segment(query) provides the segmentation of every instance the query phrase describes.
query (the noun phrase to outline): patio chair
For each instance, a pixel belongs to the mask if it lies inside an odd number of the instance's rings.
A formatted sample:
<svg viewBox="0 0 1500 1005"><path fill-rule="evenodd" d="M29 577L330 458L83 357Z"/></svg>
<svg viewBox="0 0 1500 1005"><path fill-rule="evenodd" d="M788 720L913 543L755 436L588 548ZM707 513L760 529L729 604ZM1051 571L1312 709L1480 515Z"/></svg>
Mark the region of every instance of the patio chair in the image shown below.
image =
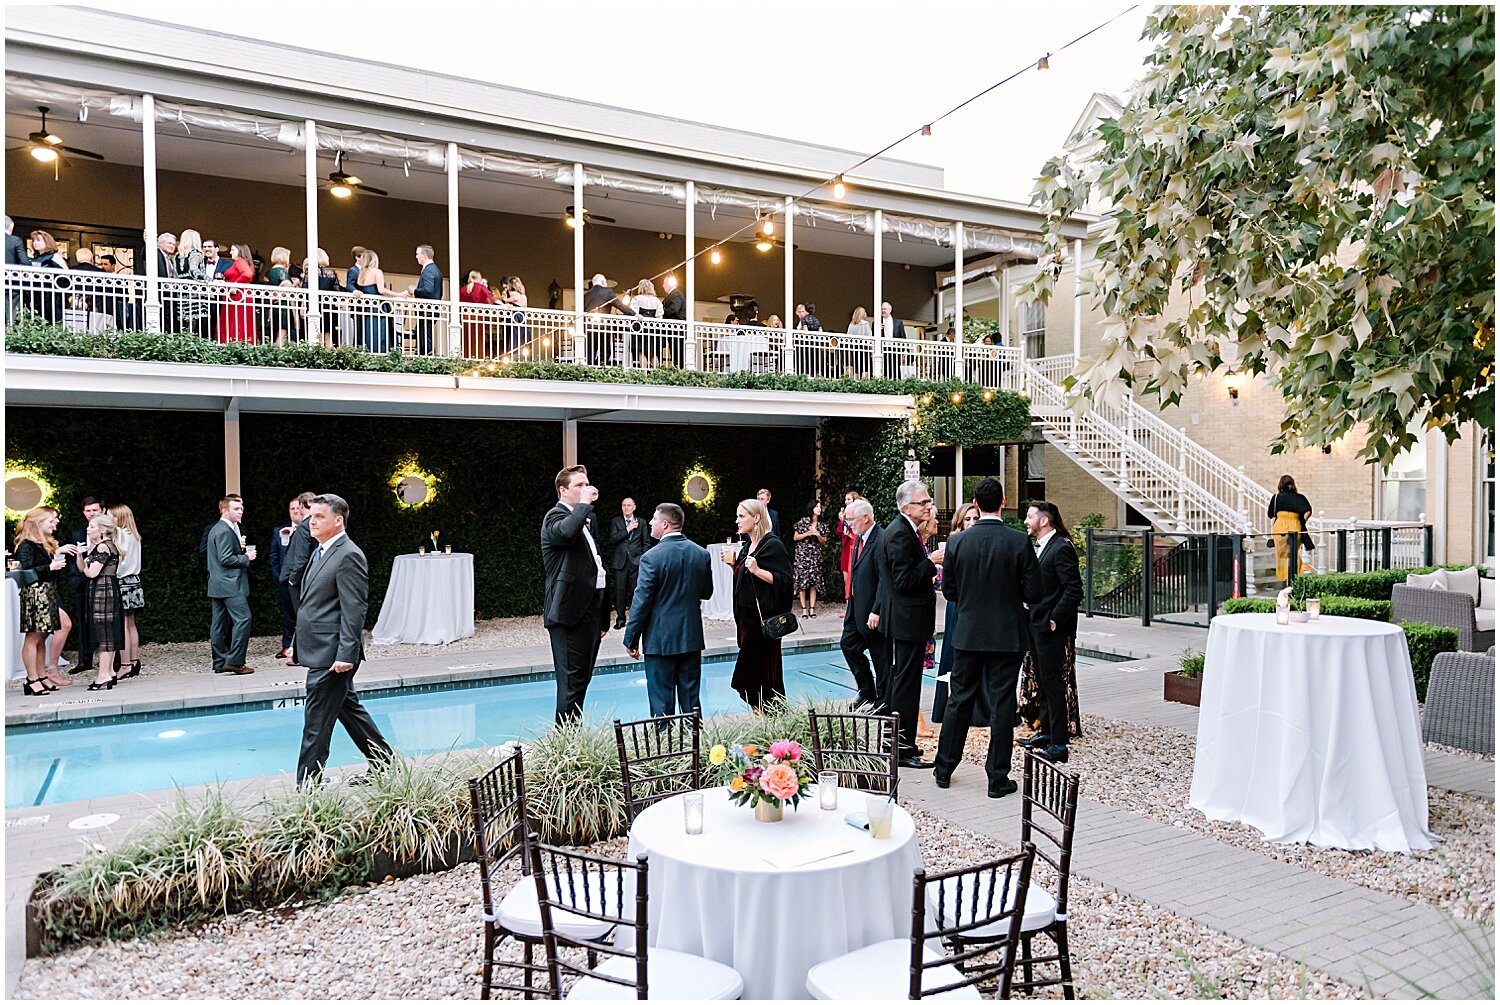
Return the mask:
<svg viewBox="0 0 1500 1005"><path fill-rule="evenodd" d="M632 823L638 813L653 803L677 793L701 788L701 714L695 710L684 714L656 717L624 723L614 720L627 820Z"/></svg>
<svg viewBox="0 0 1500 1005"><path fill-rule="evenodd" d="M868 792L889 794L893 798L897 797L898 773L898 718L895 714L885 715L850 713L823 713L809 710L812 754L816 771L838 770L840 786Z"/></svg>
<svg viewBox="0 0 1500 1005"><path fill-rule="evenodd" d="M1443 652L1436 654L1432 664L1422 722L1422 741L1442 744L1485 755L1494 755L1495 735L1494 650L1492 646L1487 653Z"/></svg>
<svg viewBox="0 0 1500 1005"><path fill-rule="evenodd" d="M474 825L474 846L483 891L484 941L481 998L490 999L492 989L516 992L527 998L550 997L551 985L534 986L534 977L549 978L546 964L533 961L533 952L543 940L542 917L533 880L530 876L531 859L527 852L528 834L522 754L519 747L488 772L469 781ZM610 925L577 916L559 915L555 921L577 939L599 939L607 935ZM498 893L504 867L513 858L519 859L522 876L501 898ZM497 958L496 950L507 937L521 943L521 958ZM519 970L520 984L495 980L495 970Z"/></svg>
<svg viewBox="0 0 1500 1005"><path fill-rule="evenodd" d="M741 995L744 981L734 968L688 953L648 946L648 861L644 854L633 863L539 843L533 839L530 844L531 870L539 903L551 986L569 1000L648 998L684 1000L733 1000ZM611 943L580 936L554 922L560 916L584 918L620 931L633 929L634 940L617 938ZM578 963L578 948L588 952L587 966ZM599 957L609 957L601 964L596 962Z"/></svg>
<svg viewBox="0 0 1500 1005"><path fill-rule="evenodd" d="M1391 622L1399 623L1406 621L1453 628L1458 634L1458 648L1466 652L1482 652L1488 647L1495 644L1494 611L1479 612L1473 596L1462 590L1432 589L1404 584L1397 584L1392 587L1391 599L1392 605ZM1478 624L1482 616L1489 627Z"/></svg>
<svg viewBox="0 0 1500 1005"><path fill-rule="evenodd" d="M1035 848L1026 844L1020 854L930 875L920 868L914 873L912 927L909 939L892 939L871 945L818 964L809 970L806 987L811 996L819 1000L887 999L905 983L909 1000L930 997L980 999L979 984L994 980L1001 998L1010 998L1011 983ZM991 932L995 935L950 957L936 947L961 944L960 937L977 932ZM984 964L980 958L999 950L999 959Z"/></svg>

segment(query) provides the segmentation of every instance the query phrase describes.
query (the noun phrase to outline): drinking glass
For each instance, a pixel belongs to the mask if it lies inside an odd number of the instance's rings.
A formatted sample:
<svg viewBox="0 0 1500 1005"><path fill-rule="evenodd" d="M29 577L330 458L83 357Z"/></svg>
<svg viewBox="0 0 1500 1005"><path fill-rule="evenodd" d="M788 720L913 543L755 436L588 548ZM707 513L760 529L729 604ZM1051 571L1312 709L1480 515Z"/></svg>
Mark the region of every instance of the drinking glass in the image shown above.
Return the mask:
<svg viewBox="0 0 1500 1005"><path fill-rule="evenodd" d="M818 776L819 807L824 810L836 810L838 806L838 773L834 771L821 771Z"/></svg>
<svg viewBox="0 0 1500 1005"><path fill-rule="evenodd" d="M425 556L427 552L426 546L419 546L418 554Z"/></svg>
<svg viewBox="0 0 1500 1005"><path fill-rule="evenodd" d="M690 792L685 794L683 806L685 830L687 834L695 835L703 833L704 815L704 794L700 792Z"/></svg>
<svg viewBox="0 0 1500 1005"><path fill-rule="evenodd" d="M891 835L894 805L894 801L883 795L869 795L867 799L867 814L869 819L871 836L877 839L889 839Z"/></svg>

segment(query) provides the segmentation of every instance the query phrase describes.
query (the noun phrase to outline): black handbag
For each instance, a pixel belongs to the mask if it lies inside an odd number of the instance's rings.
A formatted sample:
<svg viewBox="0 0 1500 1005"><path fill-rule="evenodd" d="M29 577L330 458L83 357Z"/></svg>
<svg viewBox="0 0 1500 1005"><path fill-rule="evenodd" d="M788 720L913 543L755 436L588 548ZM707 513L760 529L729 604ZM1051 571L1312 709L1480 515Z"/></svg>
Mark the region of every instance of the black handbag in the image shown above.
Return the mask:
<svg viewBox="0 0 1500 1005"><path fill-rule="evenodd" d="M764 637L771 640L778 640L796 631L800 625L796 616L791 610L768 618L763 615L757 587L752 582L751 589L755 596L758 615L761 619L761 631Z"/></svg>

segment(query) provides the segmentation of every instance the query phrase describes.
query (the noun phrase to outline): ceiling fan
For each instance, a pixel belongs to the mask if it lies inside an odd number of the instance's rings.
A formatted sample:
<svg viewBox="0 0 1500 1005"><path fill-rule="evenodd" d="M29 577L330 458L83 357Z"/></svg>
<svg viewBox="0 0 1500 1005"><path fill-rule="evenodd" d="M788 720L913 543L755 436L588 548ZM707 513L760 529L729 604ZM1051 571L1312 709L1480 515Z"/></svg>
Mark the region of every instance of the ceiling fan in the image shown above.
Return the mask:
<svg viewBox="0 0 1500 1005"><path fill-rule="evenodd" d="M583 209L583 223L586 225L590 223L608 223L612 224L616 222L615 218L593 213L587 209ZM569 205L562 214L552 213L546 215L556 217L560 215L565 221L568 227L573 228L577 226L577 216L575 212L575 207Z"/></svg>
<svg viewBox="0 0 1500 1005"><path fill-rule="evenodd" d="M66 164L66 159L61 155L66 154L104 161L104 156L95 152L70 146L64 145L61 137L51 132L47 126L47 115L50 110L48 106L37 106L42 119L40 129L28 134L29 151L36 160L43 163L51 163L60 159Z"/></svg>
<svg viewBox="0 0 1500 1005"><path fill-rule="evenodd" d="M342 168L342 151L335 151L335 170L328 175L328 192L336 198L346 199L361 191L380 196L389 196L388 192L373 186L365 185L360 177L344 172Z"/></svg>

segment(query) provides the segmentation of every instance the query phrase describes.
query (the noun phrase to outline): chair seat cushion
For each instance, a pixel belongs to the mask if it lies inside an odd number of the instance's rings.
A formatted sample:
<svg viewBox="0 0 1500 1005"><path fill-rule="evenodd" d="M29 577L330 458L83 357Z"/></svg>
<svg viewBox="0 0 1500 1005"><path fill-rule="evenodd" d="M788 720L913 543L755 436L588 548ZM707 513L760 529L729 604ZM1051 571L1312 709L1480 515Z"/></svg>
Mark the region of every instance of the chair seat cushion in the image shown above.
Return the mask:
<svg viewBox="0 0 1500 1005"><path fill-rule="evenodd" d="M809 970L806 983L807 991L818 1000L887 1000L906 997L910 976L911 942L905 939L894 939L877 943L818 964ZM951 963L923 971L923 989L934 988L963 981L963 974ZM969 986L927 996L933 998L978 1000L981 996L976 988ZM924 960L934 962L944 957L930 944L924 944Z"/></svg>
<svg viewBox="0 0 1500 1005"><path fill-rule="evenodd" d="M1466 593L1476 604L1480 601L1481 581L1477 567L1471 567L1466 569L1456 570L1446 570L1446 577L1447 587L1450 591Z"/></svg>
<svg viewBox="0 0 1500 1005"><path fill-rule="evenodd" d="M1051 893L1044 887L1034 883L1029 885L1022 911L1022 932L1034 932L1049 926L1056 918L1057 902ZM952 927L956 920L957 877L928 887L927 899L929 914L935 919L939 918L938 902L938 887L942 888L943 907L939 924L944 928ZM1006 921L998 921L963 933L964 938L1004 938L1007 933ZM968 911L967 905L974 903L974 889L970 879L964 887L965 920L972 919L972 912ZM983 906L987 900L990 880L982 879L978 899L981 915L989 913ZM1014 893L1013 889L1004 906L1008 908Z"/></svg>
<svg viewBox="0 0 1500 1005"><path fill-rule="evenodd" d="M534 877L525 876L513 886L498 905L497 922L511 933L539 940L542 936L541 916ZM557 929L572 938L596 941L606 935L613 926L609 923L564 912L554 912L554 923ZM618 907L612 900L596 913L618 914Z"/></svg>
<svg viewBox="0 0 1500 1005"><path fill-rule="evenodd" d="M1474 613L1476 628L1478 631L1485 632L1494 631L1496 622L1495 617L1497 613L1493 610L1476 608Z"/></svg>
<svg viewBox="0 0 1500 1005"><path fill-rule="evenodd" d="M647 956L648 998L654 1000L733 1000L739 998L743 990L743 981L737 971L725 965L695 955L652 947ZM567 1000L633 1000L637 998L634 986L636 965L634 957L612 957L597 968L597 972L631 981L630 987L588 977L582 978L575 983L566 996Z"/></svg>
<svg viewBox="0 0 1500 1005"><path fill-rule="evenodd" d="M1495 580L1490 578L1480 580L1480 598L1478 608L1495 611Z"/></svg>

